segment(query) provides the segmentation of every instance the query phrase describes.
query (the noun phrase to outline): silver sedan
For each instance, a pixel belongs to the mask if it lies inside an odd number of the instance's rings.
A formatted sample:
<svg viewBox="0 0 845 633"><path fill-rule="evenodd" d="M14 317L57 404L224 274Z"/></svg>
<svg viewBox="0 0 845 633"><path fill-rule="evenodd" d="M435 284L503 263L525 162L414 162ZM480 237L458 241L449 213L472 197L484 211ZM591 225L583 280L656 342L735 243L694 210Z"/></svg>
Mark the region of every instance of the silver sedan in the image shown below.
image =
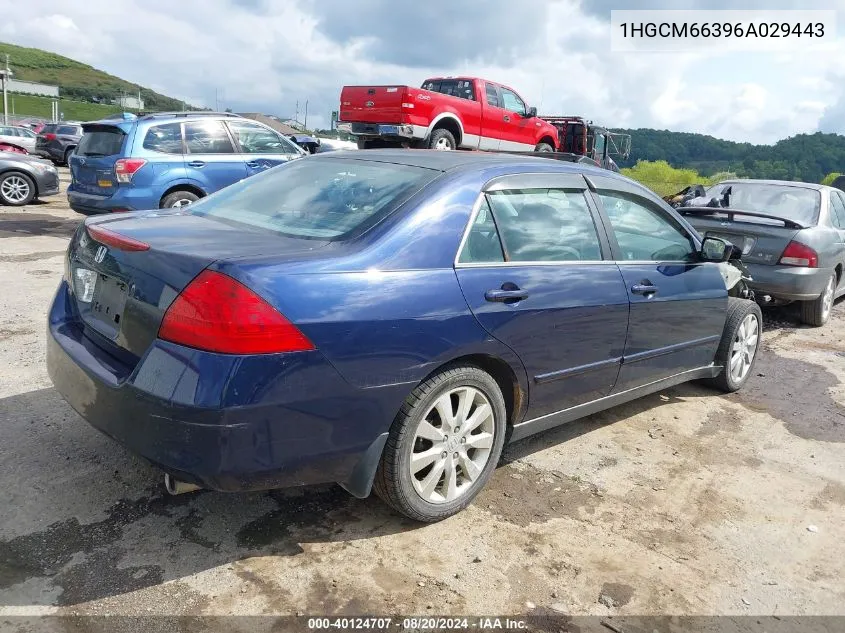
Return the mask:
<svg viewBox="0 0 845 633"><path fill-rule="evenodd" d="M19 126L0 126L0 150L6 149L2 146L10 146L13 148L21 148L31 154L35 152L36 134L30 129Z"/></svg>
<svg viewBox="0 0 845 633"><path fill-rule="evenodd" d="M751 286L760 301L770 304L781 304L796 301L801 302L801 320L809 325L820 326L828 321L834 300L845 292L845 193L835 188L810 183L750 179L725 181L711 187L702 196L689 201L678 209L700 233L725 239L742 249L742 261L747 265L752 277Z"/></svg>

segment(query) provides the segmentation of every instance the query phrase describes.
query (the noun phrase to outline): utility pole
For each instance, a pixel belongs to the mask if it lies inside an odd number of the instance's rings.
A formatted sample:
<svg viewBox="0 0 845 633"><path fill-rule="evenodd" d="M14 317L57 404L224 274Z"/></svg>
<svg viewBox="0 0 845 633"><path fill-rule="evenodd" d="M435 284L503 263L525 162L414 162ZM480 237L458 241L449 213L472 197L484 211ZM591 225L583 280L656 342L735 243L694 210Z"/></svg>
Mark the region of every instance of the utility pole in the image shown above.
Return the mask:
<svg viewBox="0 0 845 633"><path fill-rule="evenodd" d="M217 112L219 112L219 92L217 88L215 88L215 105L216 103L215 110Z"/></svg>
<svg viewBox="0 0 845 633"><path fill-rule="evenodd" d="M305 105L304 122L304 126L307 131L307 126L308 106L308 100L306 100Z"/></svg>
<svg viewBox="0 0 845 633"><path fill-rule="evenodd" d="M2 76L2 83L4 114L4 125L8 125L8 107L7 84L12 73L9 66L9 55L6 53L6 59L5 70L0 73Z"/></svg>
<svg viewBox="0 0 845 633"><path fill-rule="evenodd" d="M298 99L296 102L296 106L295 111L294 121L298 123L299 103Z"/></svg>

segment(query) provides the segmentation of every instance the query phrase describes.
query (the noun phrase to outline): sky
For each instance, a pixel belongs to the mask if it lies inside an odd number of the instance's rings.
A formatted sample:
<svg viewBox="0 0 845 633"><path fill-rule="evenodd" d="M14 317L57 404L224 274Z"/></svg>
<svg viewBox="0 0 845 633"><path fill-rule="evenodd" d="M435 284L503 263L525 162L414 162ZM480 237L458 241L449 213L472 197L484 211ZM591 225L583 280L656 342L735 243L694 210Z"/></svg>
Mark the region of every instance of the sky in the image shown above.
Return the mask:
<svg viewBox="0 0 845 633"><path fill-rule="evenodd" d="M298 100L300 122L308 100L308 127L326 127L344 84L419 84L429 76L465 74L484 77L510 85L542 113L581 115L612 128L652 128L703 133L732 140L766 144L800 133L818 131L845 133L845 45L845 1L749 0L737 6L727 0L427 0L84 0L28 0L25 12L18 0L0 0L0 41L41 48L68 56L120 77L193 104L293 117ZM691 52L687 53L622 53L610 51L610 10L623 8L758 9L838 9L840 35L822 50L786 53Z"/></svg>

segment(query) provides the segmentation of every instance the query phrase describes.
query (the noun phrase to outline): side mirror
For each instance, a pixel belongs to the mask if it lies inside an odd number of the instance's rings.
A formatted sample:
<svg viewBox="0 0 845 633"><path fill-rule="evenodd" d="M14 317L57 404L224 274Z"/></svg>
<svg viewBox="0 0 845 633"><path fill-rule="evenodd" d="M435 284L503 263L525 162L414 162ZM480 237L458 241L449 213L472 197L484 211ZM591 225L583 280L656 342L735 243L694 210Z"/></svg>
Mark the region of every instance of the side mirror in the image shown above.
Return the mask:
<svg viewBox="0 0 845 633"><path fill-rule="evenodd" d="M526 117L529 118L533 118L537 117L537 108L535 107L529 107L527 111Z"/></svg>
<svg viewBox="0 0 845 633"><path fill-rule="evenodd" d="M725 240L719 238L707 236L702 241L700 252L700 256L703 261L714 262L723 262L729 260L734 251L735 247Z"/></svg>

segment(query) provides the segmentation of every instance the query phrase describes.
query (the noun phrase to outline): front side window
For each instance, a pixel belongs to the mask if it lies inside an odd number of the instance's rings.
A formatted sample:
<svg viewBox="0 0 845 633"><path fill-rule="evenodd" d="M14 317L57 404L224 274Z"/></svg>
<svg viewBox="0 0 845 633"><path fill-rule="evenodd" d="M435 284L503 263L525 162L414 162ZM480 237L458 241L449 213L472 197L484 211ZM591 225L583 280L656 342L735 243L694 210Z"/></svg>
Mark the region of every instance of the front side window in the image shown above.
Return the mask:
<svg viewBox="0 0 845 633"><path fill-rule="evenodd" d="M644 199L616 191L600 191L599 195L621 251L621 259L628 261L696 261L696 248L692 237L680 226Z"/></svg>
<svg viewBox="0 0 845 633"><path fill-rule="evenodd" d="M228 124L231 131L238 142L243 153L252 154L295 154L299 153L290 141L277 133L262 126L242 121L230 121Z"/></svg>
<svg viewBox="0 0 845 633"><path fill-rule="evenodd" d="M502 191L489 194L488 199L500 234L506 261L523 262L542 262L595 261L603 259L597 231L583 191L558 189L531 189Z"/></svg>
<svg viewBox="0 0 845 633"><path fill-rule="evenodd" d="M503 103L503 108L510 111L524 116L526 113L526 108L524 103L521 98L512 91L505 88L501 88L501 91Z"/></svg>
<svg viewBox="0 0 845 633"><path fill-rule="evenodd" d="M181 123L170 123L151 127L147 132L144 138L143 144L143 148L149 150L167 154L182 154L182 138Z"/></svg>
<svg viewBox="0 0 845 633"><path fill-rule="evenodd" d="M185 123L185 141L188 152L192 154L225 154L234 153L234 148L222 121L216 120L208 120L206 121L196 121Z"/></svg>
<svg viewBox="0 0 845 633"><path fill-rule="evenodd" d="M350 159L320 159L316 156L305 160L295 160L230 186L186 207L191 213L229 223L273 231L285 236L308 239L342 240L371 226L391 213L412 194L437 177L441 172L424 168Z"/></svg>

